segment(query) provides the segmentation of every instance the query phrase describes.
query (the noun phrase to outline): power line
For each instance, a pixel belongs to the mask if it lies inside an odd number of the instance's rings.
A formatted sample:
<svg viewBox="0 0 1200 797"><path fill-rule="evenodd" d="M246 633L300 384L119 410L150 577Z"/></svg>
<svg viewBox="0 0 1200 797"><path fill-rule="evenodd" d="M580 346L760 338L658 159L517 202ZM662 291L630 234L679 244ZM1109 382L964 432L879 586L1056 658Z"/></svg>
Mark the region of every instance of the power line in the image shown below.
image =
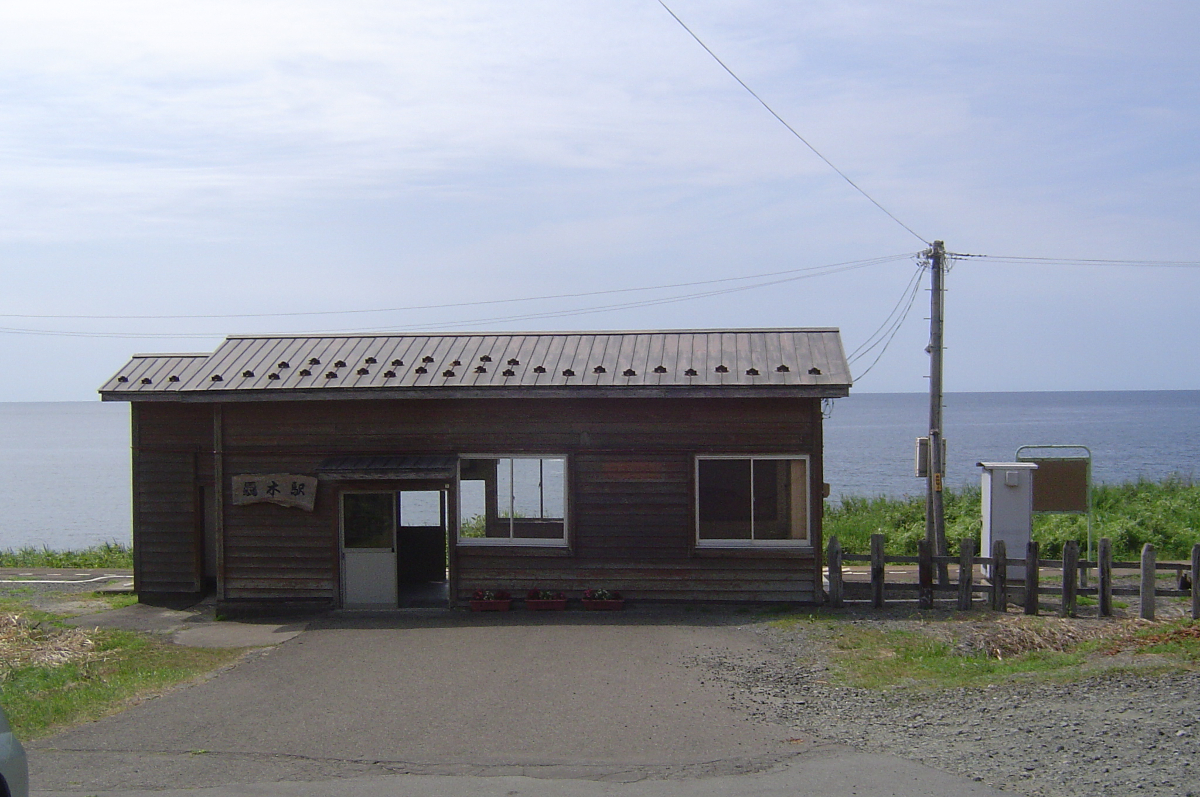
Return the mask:
<svg viewBox="0 0 1200 797"><path fill-rule="evenodd" d="M920 276L924 269L923 265L918 268L915 280L911 281L906 305L902 314L897 317L890 329L890 333L875 359L866 369L853 379L856 383L868 374L882 358L910 313L913 305L918 294L921 281Z"/></svg>
<svg viewBox="0 0 1200 797"><path fill-rule="evenodd" d="M906 254L778 272L773 274L789 274L782 278L726 288L589 307L580 307L494 317L352 329L310 330L277 334L339 334L408 331L435 328L477 326L494 323L551 318L558 318L669 304L757 289L854 270L895 261L912 256ZM0 327L0 334L16 334L100 338L182 339L223 337L226 332L150 333L128 332L94 332L74 330L52 330ZM694 283L690 285L710 284L744 278L730 278ZM614 293L620 291L606 291L597 293Z"/></svg>
<svg viewBox="0 0 1200 797"><path fill-rule="evenodd" d="M263 313L219 314L110 315L31 314L0 313L1 318L77 320L171 320L196 319L274 318L385 313L505 304L661 290L751 280L782 275L819 271L842 266L872 265L890 262L910 256L906 254L895 254L871 259L805 267L734 277L641 287L619 288L595 291L513 298L387 308Z"/></svg>
<svg viewBox="0 0 1200 797"><path fill-rule="evenodd" d="M1103 259L1058 258L1003 256L980 254L953 253L947 252L946 257L960 259L982 259L995 263L1020 264L1041 264L1087 266L1166 268L1200 268L1200 261L1171 261Z"/></svg>
<svg viewBox="0 0 1200 797"><path fill-rule="evenodd" d="M895 314L899 312L906 298L912 290L915 282L919 281L924 271L924 265L919 265L905 287L896 303L880 325L865 341L848 356L848 363L852 364L873 349L881 339L880 335L889 329Z"/></svg>
<svg viewBox="0 0 1200 797"><path fill-rule="evenodd" d="M817 149L786 121L764 100L752 89L723 61L698 36L663 0L657 0L660 4L678 23L712 58L792 134L840 176L851 186L886 215L911 234L927 245L931 244L872 197Z"/></svg>

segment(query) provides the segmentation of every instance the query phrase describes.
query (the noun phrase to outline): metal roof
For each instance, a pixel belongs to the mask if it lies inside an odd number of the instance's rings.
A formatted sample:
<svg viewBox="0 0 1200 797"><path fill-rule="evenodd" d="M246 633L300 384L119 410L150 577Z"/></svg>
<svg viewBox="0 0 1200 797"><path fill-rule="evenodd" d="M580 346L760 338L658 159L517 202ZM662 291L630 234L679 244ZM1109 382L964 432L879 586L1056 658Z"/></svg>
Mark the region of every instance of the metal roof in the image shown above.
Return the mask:
<svg viewBox="0 0 1200 797"><path fill-rule="evenodd" d="M230 336L211 354L137 355L99 389L105 400L163 400L208 401L357 397L398 397L682 395L777 395L846 396L852 380L837 329L826 328L614 332L413 334L335 336Z"/></svg>

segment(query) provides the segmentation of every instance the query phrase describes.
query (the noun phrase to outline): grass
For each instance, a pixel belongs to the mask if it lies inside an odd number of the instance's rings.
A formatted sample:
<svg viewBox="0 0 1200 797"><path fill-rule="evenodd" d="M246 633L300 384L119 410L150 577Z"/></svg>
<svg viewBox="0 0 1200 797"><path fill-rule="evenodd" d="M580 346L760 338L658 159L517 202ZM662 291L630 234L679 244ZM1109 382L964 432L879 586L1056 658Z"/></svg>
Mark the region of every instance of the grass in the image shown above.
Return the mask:
<svg viewBox="0 0 1200 797"><path fill-rule="evenodd" d="M1200 621L1182 620L1142 630L1135 633L1129 642L1141 653L1153 653L1192 663L1200 663Z"/></svg>
<svg viewBox="0 0 1200 797"><path fill-rule="evenodd" d="M71 568L94 569L133 569L132 551L130 547L114 542L109 542L78 551L57 551L47 548L23 547L16 550L11 549L0 551L0 567L13 568Z"/></svg>
<svg viewBox="0 0 1200 797"><path fill-rule="evenodd" d="M0 614L19 617L19 623L7 623L0 634L0 701L18 737L26 741L45 736L61 728L109 715L139 700L179 684L203 676L237 660L244 652L238 649L200 649L175 645L149 635L114 629L81 630L65 625L63 616L33 609L11 592L0 600ZM137 601L132 595L97 595L115 608Z"/></svg>
<svg viewBox="0 0 1200 797"><path fill-rule="evenodd" d="M56 666L30 665L9 671L0 688L0 700L17 735L26 741L47 735L58 728L101 717L118 710L129 702L212 671L237 659L242 651L187 648L153 640L133 632L110 630L97 634L96 649L101 658L90 661L72 662Z"/></svg>
<svg viewBox="0 0 1200 797"><path fill-rule="evenodd" d="M1093 671L1086 665L1117 666L1116 653L1155 654L1163 659L1155 664L1160 669L1194 669L1200 662L1200 623L1183 620L1132 631L1129 624L1083 626L1073 619L1006 617L981 629L976 618L927 621L912 629L844 622L836 613L822 611L772 620L774 627L804 626L825 642L830 652L830 679L837 684L868 689L939 689L961 687L979 688L1018 679L1070 681Z"/></svg>
<svg viewBox="0 0 1200 797"><path fill-rule="evenodd" d="M835 669L846 684L864 688L884 688L897 686L946 688L967 686L978 687L1008 680L1018 675L1057 673L1084 663L1084 654L1049 651L1034 651L1001 660L981 653L962 655L950 644L918 631L886 630L850 626L840 631L835 640Z"/></svg>
<svg viewBox="0 0 1200 797"><path fill-rule="evenodd" d="M110 593L94 592L91 597L95 599L103 600L108 604L110 609L115 609L124 608L138 603L138 598L136 594L131 592L125 593Z"/></svg>
<svg viewBox="0 0 1200 797"><path fill-rule="evenodd" d="M1138 560L1144 543L1154 544L1159 560L1189 560L1192 546L1200 542L1200 485L1189 478L1177 477L1156 482L1143 480L1120 485L1098 485L1093 488L1094 517L1093 540L1108 536L1112 541L1115 560ZM924 497L890 499L882 496L876 498L842 497L840 505L826 507L824 529L826 536L836 535L847 553L869 553L869 537L876 532L886 534L888 555L916 555L918 541L924 539ZM981 529L980 491L976 486L945 493L946 535L953 555L957 555L958 540L970 536L978 542ZM1087 518L1079 515L1034 515L1032 536L1042 544L1042 557L1058 558L1066 541L1073 539L1086 546Z"/></svg>

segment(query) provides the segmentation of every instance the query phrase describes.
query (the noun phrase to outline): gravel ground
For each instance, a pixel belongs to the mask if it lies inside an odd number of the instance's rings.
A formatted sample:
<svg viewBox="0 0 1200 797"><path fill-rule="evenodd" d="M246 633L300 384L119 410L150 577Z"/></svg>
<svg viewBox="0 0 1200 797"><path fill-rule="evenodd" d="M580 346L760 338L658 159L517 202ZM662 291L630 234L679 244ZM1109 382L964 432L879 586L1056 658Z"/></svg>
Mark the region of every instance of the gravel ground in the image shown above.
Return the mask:
<svg viewBox="0 0 1200 797"><path fill-rule="evenodd" d="M822 623L799 623L783 629L762 621L745 627L762 642L767 655L716 649L702 651L692 663L730 686L735 702L761 720L788 725L799 740L847 744L866 751L894 754L1008 790L1029 795L1143 795L1200 797L1200 672L1160 672L1154 656L1111 655L1094 675L1066 685L1013 682L984 689L914 690L869 690L829 685L829 632ZM847 621L887 628L928 628L928 619L914 619L914 610L896 604L884 612L849 609L840 616ZM61 611L66 593L92 591L96 585L0 585L0 591ZM1180 616L1182 606L1160 602L1159 617ZM712 621L743 625L746 615L733 615ZM925 618L948 618L950 612L925 613ZM986 623L990 612L975 612Z"/></svg>
<svg viewBox="0 0 1200 797"><path fill-rule="evenodd" d="M869 690L833 686L828 683L828 627L821 623L778 628L762 622L751 627L772 655L756 658L740 657L720 651L706 651L696 661L733 688L735 698L763 720L789 725L799 738L847 744L866 751L891 753L1004 789L1031 795L1200 795L1200 672L1162 672L1153 656L1122 654L1105 657L1104 665L1083 680L1064 685L1015 682L983 689L915 690ZM929 626L927 621L911 619L913 610L891 609L886 614L850 611L845 615L850 621L893 628Z"/></svg>

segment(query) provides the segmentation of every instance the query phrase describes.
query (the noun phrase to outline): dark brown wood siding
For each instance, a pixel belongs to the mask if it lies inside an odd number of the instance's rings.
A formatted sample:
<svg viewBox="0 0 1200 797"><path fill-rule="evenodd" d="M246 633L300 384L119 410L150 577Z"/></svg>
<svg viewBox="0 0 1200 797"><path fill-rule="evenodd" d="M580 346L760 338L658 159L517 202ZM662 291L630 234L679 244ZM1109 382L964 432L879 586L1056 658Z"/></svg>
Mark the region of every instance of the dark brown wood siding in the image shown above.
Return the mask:
<svg viewBox="0 0 1200 797"><path fill-rule="evenodd" d="M135 404L133 408L133 533L135 568L135 586L140 594L194 594L202 590L202 514L200 510L198 486L206 473L211 477L203 452L211 448L211 408L203 406L182 406Z"/></svg>
<svg viewBox="0 0 1200 797"><path fill-rule="evenodd" d="M263 472L312 474L322 457L295 455L279 456L230 452L227 442L224 467L226 475L224 583L226 599L242 601L268 599L335 602L338 591L338 489L336 483L322 482L319 486L313 512L266 503L234 506L229 491L233 476ZM226 424L228 430L229 414L226 408Z"/></svg>
<svg viewBox="0 0 1200 797"><path fill-rule="evenodd" d="M813 550L697 551L694 544L694 457L700 454L806 454L812 457L813 539L820 542L820 399L552 399L352 400L235 403L223 405L224 600L300 599L338 602L338 494L343 487L371 487L370 483L321 482L314 513L267 504L233 507L229 493L231 476L264 472L313 473L323 458L340 455L457 454L562 454L569 458L569 548L550 549L502 547L452 549L457 599L465 599L477 586L521 591L533 587L578 591L589 586L621 589L632 598L746 600L816 600L819 596L819 571ZM197 460L204 472L212 474L212 408L194 405L154 405L153 412L200 413L183 427L156 423L142 430L142 447L184 448L190 442L208 453ZM184 491L183 473L170 481Z"/></svg>

